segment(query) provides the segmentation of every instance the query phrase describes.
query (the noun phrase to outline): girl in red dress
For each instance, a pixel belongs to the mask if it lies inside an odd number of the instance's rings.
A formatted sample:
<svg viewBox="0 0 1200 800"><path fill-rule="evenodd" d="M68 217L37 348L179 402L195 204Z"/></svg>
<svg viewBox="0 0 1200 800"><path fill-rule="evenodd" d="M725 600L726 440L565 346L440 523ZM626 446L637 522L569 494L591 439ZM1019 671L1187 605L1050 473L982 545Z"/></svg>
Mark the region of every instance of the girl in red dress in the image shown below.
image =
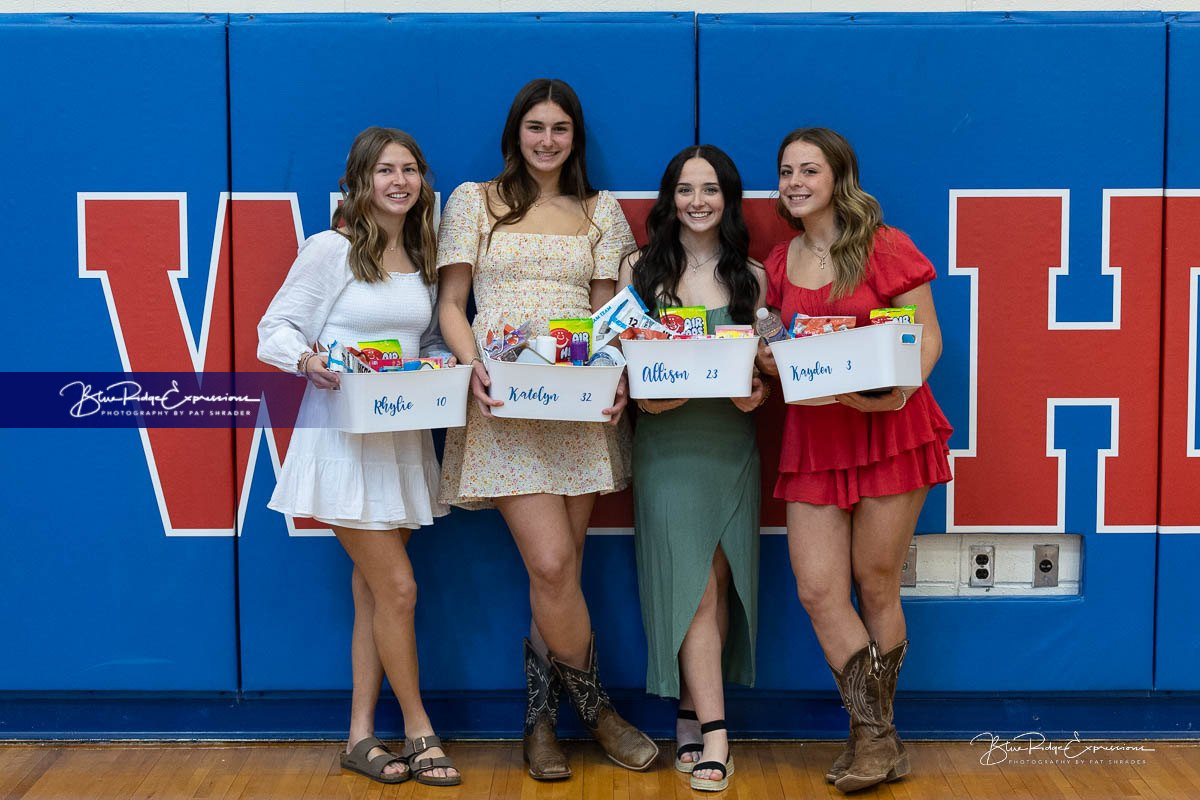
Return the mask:
<svg viewBox="0 0 1200 800"><path fill-rule="evenodd" d="M900 574L928 487L951 480L947 456L950 426L925 383L910 393L897 387L882 393L837 395L832 405L788 407L775 497L787 501L789 551L798 591L851 718L846 748L825 776L842 792L852 791L907 775L910 763L891 719L897 677L908 645L900 597ZM834 130L802 127L785 136L778 153L779 200L777 210L800 234L774 248L765 261L768 278L767 303L789 321L795 314L855 316L857 326L867 325L872 308L915 305L917 323L924 325L921 349L922 378L927 379L942 351L941 337L929 282L936 276L933 266L902 231L883 225L880 204L859 186L857 160L849 143ZM764 354L764 372L778 374L769 352ZM860 602L857 610L851 602L852 581Z"/></svg>

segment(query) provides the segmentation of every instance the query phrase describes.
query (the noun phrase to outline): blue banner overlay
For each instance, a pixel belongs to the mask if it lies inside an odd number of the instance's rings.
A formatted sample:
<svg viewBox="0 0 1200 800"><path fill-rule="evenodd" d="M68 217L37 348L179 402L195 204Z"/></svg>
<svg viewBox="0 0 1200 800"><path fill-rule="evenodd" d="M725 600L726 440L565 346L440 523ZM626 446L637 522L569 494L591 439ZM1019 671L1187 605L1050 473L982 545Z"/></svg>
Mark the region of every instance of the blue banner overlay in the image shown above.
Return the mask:
<svg viewBox="0 0 1200 800"><path fill-rule="evenodd" d="M18 428L214 428L295 427L306 382L301 376L286 373L174 372L53 372L45 373L9 373L10 412L6 426Z"/></svg>

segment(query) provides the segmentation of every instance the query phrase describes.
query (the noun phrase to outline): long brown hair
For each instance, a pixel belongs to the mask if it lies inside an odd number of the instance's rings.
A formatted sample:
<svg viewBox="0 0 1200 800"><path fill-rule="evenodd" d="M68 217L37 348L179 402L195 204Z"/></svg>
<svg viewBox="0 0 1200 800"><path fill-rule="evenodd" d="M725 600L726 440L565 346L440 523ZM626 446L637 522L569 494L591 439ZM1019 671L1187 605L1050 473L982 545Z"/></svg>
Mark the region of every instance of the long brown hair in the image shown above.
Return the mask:
<svg viewBox="0 0 1200 800"><path fill-rule="evenodd" d="M818 147L826 158L834 177L832 204L839 233L829 248L834 276L830 296L836 298L850 295L863 281L877 230L883 226L881 206L876 199L861 188L856 155L850 143L839 133L827 128L812 127L793 130L782 140L777 157L777 171L781 165L785 149L796 141L803 141ZM803 222L789 213L779 197L775 210L793 229L804 231Z"/></svg>
<svg viewBox="0 0 1200 800"><path fill-rule="evenodd" d="M565 82L559 79L539 78L531 81L519 90L510 107L501 138L501 149L505 165L494 181L498 196L509 210L503 215L491 214L497 218L496 226L519 222L532 207L539 195L539 187L529 172L520 148L520 128L522 119L537 104L548 101L560 107L572 122L573 139L571 152L563 166L559 176L559 193L577 198L586 213L587 201L598 193L589 183L586 164L586 137L582 106L574 90Z"/></svg>
<svg viewBox="0 0 1200 800"><path fill-rule="evenodd" d="M713 168L724 199L724 209L718 228L719 257L715 270L718 284L729 292L728 310L735 323L752 324L760 286L748 266L750 238L742 207L743 185L739 172L728 155L714 145L688 146L674 157L664 170L656 200L646 219L647 242L633 271L632 286L655 316L660 298L670 305L680 305L678 286L685 272L687 257L679 237L681 227L675 199L680 176L687 161L693 158L703 159Z"/></svg>
<svg viewBox="0 0 1200 800"><path fill-rule="evenodd" d="M417 200L406 215L402 233L403 247L427 285L435 284L437 278L436 261L436 239L433 226L435 196L428 179L428 165L419 147L412 136L401 130L373 126L364 130L356 137L347 157L345 172L338 184L344 200L332 214L331 228L342 232L351 242L349 265L355 279L369 283L386 281L389 276L382 263L388 236L376 222L372 213L374 170L383 151L389 144L395 143L407 148L416 161L421 178L421 186Z"/></svg>

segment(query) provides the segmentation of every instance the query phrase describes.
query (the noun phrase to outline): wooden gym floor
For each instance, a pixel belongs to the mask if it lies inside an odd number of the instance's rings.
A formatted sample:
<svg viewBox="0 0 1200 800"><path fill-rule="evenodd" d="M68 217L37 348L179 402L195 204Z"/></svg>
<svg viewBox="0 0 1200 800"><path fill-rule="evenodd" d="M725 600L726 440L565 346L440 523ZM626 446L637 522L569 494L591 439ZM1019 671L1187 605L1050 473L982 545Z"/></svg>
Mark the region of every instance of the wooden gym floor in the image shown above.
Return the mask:
<svg viewBox="0 0 1200 800"><path fill-rule="evenodd" d="M538 783L526 777L519 741L460 741L447 744L463 774L464 784L451 788L418 786L414 781L387 787L338 768L338 743L0 743L0 800L290 800L402 798L457 800L492 798L574 800L608 800L722 797L731 800L781 800L842 797L823 781L824 770L840 750L839 742L734 741L735 772L725 793L710 795L690 790L685 776L673 770L670 741L660 742L662 752L650 771L634 774L608 762L593 742L569 742L574 778L560 783ZM1200 800L1200 741L1080 742L1066 751L1030 751L1018 744L995 748L967 742L909 742L913 774L904 780L856 793L853 797L934 800L972 800L1050 798L1057 800L1133 800L1139 798Z"/></svg>

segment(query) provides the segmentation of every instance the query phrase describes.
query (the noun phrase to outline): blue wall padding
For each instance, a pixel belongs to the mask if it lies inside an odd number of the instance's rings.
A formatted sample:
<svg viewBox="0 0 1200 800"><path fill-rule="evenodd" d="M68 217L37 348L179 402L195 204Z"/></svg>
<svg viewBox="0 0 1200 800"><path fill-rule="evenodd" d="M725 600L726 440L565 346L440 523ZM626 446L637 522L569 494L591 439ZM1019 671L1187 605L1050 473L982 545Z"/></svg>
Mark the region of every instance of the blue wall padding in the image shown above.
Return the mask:
<svg viewBox="0 0 1200 800"><path fill-rule="evenodd" d="M947 275L948 201L950 189L1070 188L1071 264L1087 265L1059 283L1059 319L1086 319L1111 305L1111 286L1099 276L1101 189L1162 186L1165 28L1160 14L1073 15L700 15L700 137L730 150L752 190L775 190L776 151L784 135L797 126L827 126L844 133L857 150L864 188L880 200L887 221L907 231L940 271L933 285L945 350L930 383L956 430L951 447L966 447L970 309L968 280ZM1067 533L1085 533L1083 595L1071 601L1026 599L974 602L927 600L907 603L910 636L915 642L903 682L904 689L1029 691L1054 686L1082 690L1151 688L1153 672L1154 536L1095 535L1095 449L1091 433L1108 435L1107 421L1059 413L1058 433L1068 435ZM793 601L785 617L766 616L759 648L764 687L817 689L827 686L814 639L791 632L808 624ZM946 531L944 489L931 491L917 531ZM781 593L791 582L786 559L764 560L763 585ZM1080 657L1109 643L1114 615L1123 621L1123 645L1100 664ZM1046 318L1040 309L1013 309L1014 317Z"/></svg>
<svg viewBox="0 0 1200 800"><path fill-rule="evenodd" d="M1200 563L1200 533L1160 534L1157 577L1156 688L1167 690L1195 690L1200 688L1200 672L1195 667L1200 661L1200 639L1196 626L1196 565ZM1200 13L1178 15L1169 25L1167 163L1166 188L1200 191L1200 142L1196 139L1200 125L1200 24ZM1164 486L1164 490L1193 494L1197 488L1193 485ZM1164 443L1164 447L1179 447L1180 442ZM1195 229L1197 220L1193 217L1187 221ZM1172 225L1172 215L1168 211L1167 224ZM1192 297L1193 310L1198 298Z"/></svg>
<svg viewBox="0 0 1200 800"><path fill-rule="evenodd" d="M172 311L160 320L164 337L200 336L220 196L295 194L306 237L329 226L329 203L353 135L371 123L405 128L422 144L443 202L461 181L490 179L500 170L499 136L511 96L531 77L561 77L576 87L586 109L591 180L601 189L653 191L669 157L698 138L728 150L751 191L775 190L775 148L788 129L816 123L842 130L857 147L865 187L881 200L888 221L908 232L939 269L934 288L946 348L931 384L956 430L952 448L967 445L970 284L947 273L948 201L951 189L1069 188L1072 274L1059 282L1059 319L1081 322L1110 307L1111 282L1099 274L1102 189L1199 186L1200 28L1196 14L1171 18L1168 101L1167 23L1160 14L706 15L651 13L464 15L0 15L0 72L0 106L10 110L0 131L0 230L7 245L8 332L39 351L32 370L121 370L122 361L101 280L79 276L79 192L186 193L189 277L178 284L186 321ZM140 436L136 430L6 430L1 433L0 588L10 658L0 659L0 690L291 691L349 688L350 561L332 537L290 536L283 517L264 507L275 481L266 440L257 448L239 537L166 537ZM1107 408L1059 410L1055 446L1067 451L1067 532L1084 535L1083 588L1079 597L906 601L913 648L900 688L911 691L1034 692L1199 689L1190 566L1200 560L1200 536L1096 533L1096 452L1109 446ZM528 626L528 579L498 513L455 511L409 545L420 588L417 623L423 686L432 692L522 689L520 641ZM758 687L769 690L830 692L832 683L796 594L783 536L763 539ZM606 683L617 689L641 688L646 666L630 536L597 536L590 539L584 579ZM229 436L226 470L200 476L214 503L235 512L235 436ZM935 488L918 523L921 533L946 531L946 492ZM232 253L234 287L266 268ZM228 346L236 323L225 319L210 335Z"/></svg>
<svg viewBox="0 0 1200 800"><path fill-rule="evenodd" d="M158 17L0 17L0 106L6 108L0 146L6 155L0 168L0 225L6 245L6 327L11 355L5 370L120 372L122 366L100 281L78 277L77 192L188 192L188 224L194 231L211 230L219 193L227 188L225 17L181 16ZM2 434L0 529L0 581L7 657L0 659L0 686L6 689L237 690L237 665L232 538L166 538L137 430L5 430ZM179 284L198 331L212 233L191 238L191 278ZM173 336L183 336L177 315L163 323ZM228 505L233 498L217 487L212 501Z"/></svg>

